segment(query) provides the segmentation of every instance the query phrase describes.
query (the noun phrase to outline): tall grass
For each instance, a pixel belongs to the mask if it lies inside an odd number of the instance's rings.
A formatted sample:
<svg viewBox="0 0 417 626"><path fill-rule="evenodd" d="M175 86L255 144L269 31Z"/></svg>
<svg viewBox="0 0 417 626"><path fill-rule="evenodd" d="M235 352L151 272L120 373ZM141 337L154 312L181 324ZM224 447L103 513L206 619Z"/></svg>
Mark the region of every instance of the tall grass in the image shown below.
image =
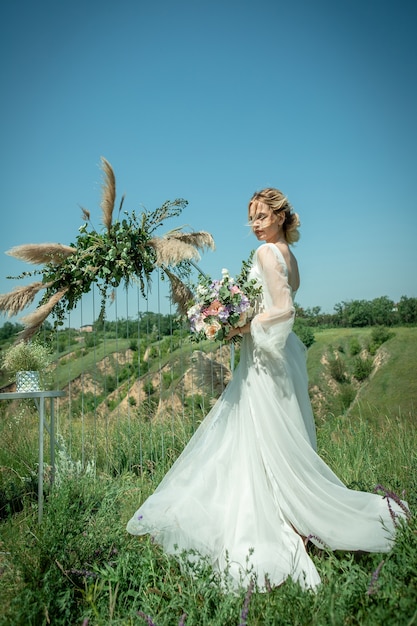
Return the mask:
<svg viewBox="0 0 417 626"><path fill-rule="evenodd" d="M2 425L2 437L9 433L0 455L3 480L2 487L14 485L21 495L20 510L7 509L1 527L0 564L1 624L33 626L103 625L212 625L216 626L261 625L408 625L417 624L417 524L415 516L399 530L395 548L388 554L356 554L312 549L312 557L324 581L316 593L302 591L299 586L289 580L279 588L261 594L251 587L238 593L229 593L226 586L204 561L186 572L147 537L132 537L125 532L126 521L154 488L187 441L192 429L191 422L181 421L155 424L143 419L118 421L108 436L102 423L97 426L97 448L94 467L87 471L78 461L80 434L75 423L71 456L63 445L58 457L57 480L53 489L46 494L43 524L37 524L35 489L24 480L37 472L32 436L36 434L36 419L28 417L22 429L22 422ZM373 491L378 483L407 498L413 511L417 505L417 434L412 420L395 416L378 422L335 417L321 423L318 433L320 454L349 487Z"/></svg>

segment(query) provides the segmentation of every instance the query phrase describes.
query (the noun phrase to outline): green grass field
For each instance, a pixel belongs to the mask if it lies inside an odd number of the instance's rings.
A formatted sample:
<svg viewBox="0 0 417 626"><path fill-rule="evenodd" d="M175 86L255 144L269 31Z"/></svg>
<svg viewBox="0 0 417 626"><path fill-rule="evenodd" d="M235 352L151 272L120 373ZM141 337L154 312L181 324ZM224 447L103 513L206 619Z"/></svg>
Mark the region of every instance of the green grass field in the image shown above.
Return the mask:
<svg viewBox="0 0 417 626"><path fill-rule="evenodd" d="M417 328L397 328L393 330L396 335L381 347L387 356L387 362L377 370L359 397L358 406L353 409L354 414L361 414L366 418L378 416L378 419L393 415L415 415L417 410Z"/></svg>
<svg viewBox="0 0 417 626"><path fill-rule="evenodd" d="M356 341L364 351L371 340L372 329L333 329L315 332L316 341L310 348L308 354L308 368L310 387L313 391L319 389L324 397L324 403L316 413L317 420L327 419L328 415L362 416L366 419L383 420L385 416L407 415L415 414L417 398L417 378L414 374L417 370L417 328L392 328L393 336L381 345L376 354L369 357L376 363L370 376L360 384L355 381L351 371L356 356L350 355L350 348ZM336 356L342 362L346 375L346 382L339 384L328 374L328 367L322 362ZM348 406L342 405L343 394L350 387L352 392Z"/></svg>
<svg viewBox="0 0 417 626"><path fill-rule="evenodd" d="M0 624L6 626L80 625L113 626L143 625L244 626L319 626L364 625L411 626L417 622L417 453L415 368L417 356L417 328L401 328L372 355L379 364L360 384L352 378L355 356L351 350L355 339L363 352L370 339L370 329L358 330L347 329L319 331L307 357L311 385L329 396L322 403L317 421L319 454L350 488L372 491L379 484L407 499L413 512L408 524L399 528L397 542L389 554L355 554L314 549L312 556L323 582L316 593L304 592L291 581L265 594L243 588L239 594L228 592L206 564L197 565L194 575L181 570L176 560L165 555L148 537L139 538L128 535L124 528L133 511L151 493L185 444L193 429L191 417L186 414L171 423L146 421L144 414L134 419L121 415L113 423L73 419L70 440L58 456L57 480L53 489L46 493L43 524L37 524L37 415L29 411L11 415L3 410L1 419L0 480L2 521L0 527ZM95 466L80 462L81 439L87 431L94 433ZM332 378L327 360L335 354L342 359L341 383ZM356 393L348 407L338 410L348 384ZM89 447L83 451L88 460Z"/></svg>

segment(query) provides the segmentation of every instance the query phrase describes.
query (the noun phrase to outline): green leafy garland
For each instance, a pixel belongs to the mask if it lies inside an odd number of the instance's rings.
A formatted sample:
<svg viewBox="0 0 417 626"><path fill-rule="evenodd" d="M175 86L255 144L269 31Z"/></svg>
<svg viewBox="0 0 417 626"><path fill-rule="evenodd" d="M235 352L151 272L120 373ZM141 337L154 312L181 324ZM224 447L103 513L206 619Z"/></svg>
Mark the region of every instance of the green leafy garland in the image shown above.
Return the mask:
<svg viewBox="0 0 417 626"><path fill-rule="evenodd" d="M99 233L94 230L89 230L86 223L81 226L74 244L75 253L69 256L60 264L49 263L41 271L43 284L49 284L40 303L46 303L55 292L67 288L65 295L56 305L54 315L62 321L66 313L75 307L83 295L90 291L93 283L96 284L101 294L102 301L100 317L104 316L106 302L110 291L122 284L127 288L135 278L139 283L142 295L146 297L146 289L156 265L156 252L154 247L149 243L156 228L163 225L162 219L178 216L187 204L185 200L179 199L172 202L167 202L160 208L153 212L143 212L139 218L133 210L129 215L126 210L124 219L114 221L108 231Z"/></svg>
<svg viewBox="0 0 417 626"><path fill-rule="evenodd" d="M41 280L0 296L0 309L12 315L22 310L31 303L40 289L45 290L36 311L23 319L27 329L22 334L22 339L29 339L39 328L48 315L52 313L58 325L62 325L67 313L75 308L82 296L91 290L92 285L96 284L101 294L101 305L100 318L104 318L106 303L110 293L122 283L126 288L133 282L138 281L142 295L146 297L146 289L150 282L152 272L159 267L171 282L171 297L180 308L189 297L189 292L183 280L189 276L193 262L199 258L198 249L214 248L214 243L210 234L203 231L187 233L177 228L161 237L156 237L155 232L167 219L179 216L188 203L183 199L168 201L154 211L144 211L138 216L135 211L122 213L123 197L120 205L117 220L112 218L116 193L114 173L110 164L102 158L105 180L101 205L105 230L97 232L91 223L89 211L82 209L85 222L79 229L75 242L66 247L60 244L25 244L12 249L7 253L22 260L43 265L42 268L10 278L19 279L37 275Z"/></svg>

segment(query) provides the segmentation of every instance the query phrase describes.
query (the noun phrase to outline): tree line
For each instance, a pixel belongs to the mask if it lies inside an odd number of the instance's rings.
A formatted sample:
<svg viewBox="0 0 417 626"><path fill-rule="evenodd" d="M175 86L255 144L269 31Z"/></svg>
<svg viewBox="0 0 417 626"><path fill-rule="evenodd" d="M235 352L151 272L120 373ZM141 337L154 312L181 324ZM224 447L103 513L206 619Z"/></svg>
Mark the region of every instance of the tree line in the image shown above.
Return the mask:
<svg viewBox="0 0 417 626"><path fill-rule="evenodd" d="M396 303L387 296L383 296L370 300L359 300L343 301L334 305L334 313L329 314L321 312L321 307L303 308L296 305L296 316L309 326L316 327L355 327L413 325L417 324L417 298L404 296Z"/></svg>
<svg viewBox="0 0 417 626"><path fill-rule="evenodd" d="M296 316L301 326L316 327L353 327L413 325L417 325L417 298L404 296L396 303L387 296L383 296L370 300L359 300L343 301L334 305L334 313L323 313L320 306L305 309L296 304ZM151 334L156 338L173 334L181 328L177 316L170 314L164 314L151 312L139 313L136 319L109 321L98 321L91 324L96 332L113 333L120 337L136 338L142 336ZM21 324L7 321L0 328L0 341L4 341L16 335L24 328ZM47 320L44 324L44 330L51 331L53 326Z"/></svg>

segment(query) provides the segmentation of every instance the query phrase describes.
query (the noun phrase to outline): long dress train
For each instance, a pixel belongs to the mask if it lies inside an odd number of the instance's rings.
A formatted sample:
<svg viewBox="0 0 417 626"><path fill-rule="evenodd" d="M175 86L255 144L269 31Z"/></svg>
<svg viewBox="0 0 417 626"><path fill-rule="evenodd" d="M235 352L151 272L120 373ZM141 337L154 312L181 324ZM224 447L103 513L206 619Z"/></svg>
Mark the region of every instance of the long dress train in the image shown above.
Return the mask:
<svg viewBox="0 0 417 626"><path fill-rule="evenodd" d="M308 393L305 346L292 331L294 316L293 297L288 282L288 271L282 254L274 244L264 244L256 251L251 275L262 284L263 290L258 312L251 324L251 335L245 335L242 342L240 360L230 383L157 488L135 513L127 525L128 532L137 535L150 533L166 552L178 555L192 549L207 558L215 570L226 571L235 586L248 584L248 568L262 588L266 575L271 585L279 585L289 576L306 588L316 588L321 579L306 550L302 536L307 537L318 546L333 549L387 552L392 547L396 526L395 517L404 517L406 506L387 501L382 496L348 489L317 454L314 420Z"/></svg>

